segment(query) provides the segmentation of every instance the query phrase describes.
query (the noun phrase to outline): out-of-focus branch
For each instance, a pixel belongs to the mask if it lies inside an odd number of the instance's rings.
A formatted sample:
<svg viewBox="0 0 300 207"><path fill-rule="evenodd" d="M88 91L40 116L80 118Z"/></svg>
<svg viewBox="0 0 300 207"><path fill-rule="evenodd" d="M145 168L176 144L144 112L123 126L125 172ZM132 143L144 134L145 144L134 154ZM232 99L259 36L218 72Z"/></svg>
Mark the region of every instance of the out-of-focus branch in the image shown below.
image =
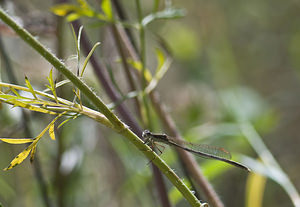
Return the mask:
<svg viewBox="0 0 300 207"><path fill-rule="evenodd" d="M33 169L35 177L36 180L39 185L40 191L43 199L44 205L47 207L51 207L51 201L50 201L46 182L43 174L41 165L39 159L38 154L36 151L35 159L33 163ZM6 71L8 75L8 78L11 83L18 84L17 78L16 77L10 60L5 49L1 36L0 37L0 53L4 62ZM32 133L29 125L30 121L30 115L25 112L23 108L22 110L22 125L24 126L25 132L25 137L32 137Z"/></svg>
<svg viewBox="0 0 300 207"><path fill-rule="evenodd" d="M111 24L111 29L115 42L115 44L121 57L121 62L123 66L125 72L129 85L131 91L136 91L137 89L137 87L134 81L134 79L131 72L129 64L127 62L125 51L121 42L120 37L117 33L117 29L115 24L113 24L112 26ZM143 118L141 114L141 107L137 97L134 98L134 103L136 106L136 112L139 118Z"/></svg>
<svg viewBox="0 0 300 207"><path fill-rule="evenodd" d="M204 176L199 168L199 166L194 157L189 153L179 149L176 149L183 162L191 176L199 186L200 186L208 200L211 205L217 207L223 207L224 205L212 186ZM150 94L150 98L153 105L156 111L163 123L166 130L170 135L179 139L183 140L183 139L176 127L175 123L165 108L164 104L159 100L159 95L154 89ZM126 34L126 33L122 27L117 27L119 35L120 35L122 42L125 46L127 50L128 54L130 54L131 58L138 62L139 58L135 50Z"/></svg>
<svg viewBox="0 0 300 207"><path fill-rule="evenodd" d="M121 98L121 97L114 89L114 88L104 72L107 71L104 67L105 66L101 65L95 57L95 55L91 55L90 62L96 75L106 92L113 102L118 102ZM129 112L124 105L122 103L116 107L117 110L120 115L125 122L136 134L140 135L142 134L142 130ZM152 164L153 174L154 174L155 182L159 184L160 185L156 185L159 189L158 191L160 192L159 196L163 206L170 206L167 197L167 195L165 187L163 184L163 179L161 173L156 166ZM88 54L92 47L87 37L86 32L82 31L81 39L82 49L85 55L87 55ZM75 21L74 23L73 21L73 26L76 31L78 31L80 27L80 25L79 21Z"/></svg>

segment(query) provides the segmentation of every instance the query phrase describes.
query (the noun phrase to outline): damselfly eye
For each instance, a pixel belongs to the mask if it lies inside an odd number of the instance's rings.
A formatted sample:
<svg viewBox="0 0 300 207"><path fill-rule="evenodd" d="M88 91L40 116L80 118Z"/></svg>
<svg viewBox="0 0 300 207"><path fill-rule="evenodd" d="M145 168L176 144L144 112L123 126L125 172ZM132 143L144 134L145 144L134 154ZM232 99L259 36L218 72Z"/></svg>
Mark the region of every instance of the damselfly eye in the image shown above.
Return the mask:
<svg viewBox="0 0 300 207"><path fill-rule="evenodd" d="M144 138L147 138L150 133L150 131L148 130L144 130L142 134L143 139Z"/></svg>

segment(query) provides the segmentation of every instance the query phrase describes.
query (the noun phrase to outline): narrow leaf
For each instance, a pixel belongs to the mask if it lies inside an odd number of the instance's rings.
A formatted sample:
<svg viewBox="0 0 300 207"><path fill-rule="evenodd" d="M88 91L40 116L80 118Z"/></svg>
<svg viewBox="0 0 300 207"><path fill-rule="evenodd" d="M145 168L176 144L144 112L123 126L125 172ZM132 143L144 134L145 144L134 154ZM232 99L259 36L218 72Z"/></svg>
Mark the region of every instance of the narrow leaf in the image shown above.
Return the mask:
<svg viewBox="0 0 300 207"><path fill-rule="evenodd" d="M15 95L5 94L0 94L0 98L6 99L7 100L14 99L18 99L21 97L13 96Z"/></svg>
<svg viewBox="0 0 300 207"><path fill-rule="evenodd" d="M60 117L66 113L67 113L66 111L62 113L55 117L44 129L35 139L36 142L38 142L41 138L47 131L53 124L54 126L55 121Z"/></svg>
<svg viewBox="0 0 300 207"><path fill-rule="evenodd" d="M68 79L64 80L63 80L55 84L55 88L61 87L62 86L68 83L70 83L70 80L66 80ZM46 87L49 88L42 91L42 92L46 92L51 91L50 88Z"/></svg>
<svg viewBox="0 0 300 207"><path fill-rule="evenodd" d="M54 127L54 122L49 128L49 134L51 139L54 140L55 140L55 136Z"/></svg>
<svg viewBox="0 0 300 207"><path fill-rule="evenodd" d="M155 74L151 81L148 85L145 90L146 93L150 93L157 85L160 80L161 80L164 75L168 70L170 67L172 60L171 62L171 58L167 58L165 61L165 58L162 52L158 49L157 48L156 52L158 64Z"/></svg>
<svg viewBox="0 0 300 207"><path fill-rule="evenodd" d="M127 59L128 64L129 64L134 68L140 72L142 71L142 63L139 61L135 61L131 59ZM150 82L152 78L152 76L150 72L149 73L149 69L145 68L145 77L148 82Z"/></svg>
<svg viewBox="0 0 300 207"><path fill-rule="evenodd" d="M38 112L45 113L49 114L56 115L56 113L42 108L28 104L25 103L17 100L13 100L9 101L6 101L9 103L14 105L15 106L29 109L29 110Z"/></svg>
<svg viewBox="0 0 300 207"><path fill-rule="evenodd" d="M49 76L47 78L50 85L50 87L47 86L51 91L53 95L54 96L57 103L58 103L58 100L56 92L55 84L53 80L53 69L51 69L49 73Z"/></svg>
<svg viewBox="0 0 300 207"><path fill-rule="evenodd" d="M61 123L59 125L57 128L59 129L61 127L70 120L72 119L70 118L69 118L65 120Z"/></svg>
<svg viewBox="0 0 300 207"><path fill-rule="evenodd" d="M152 13L143 18L142 23L143 26L145 26L157 19L174 19L184 17L185 13L185 11L181 9L171 8L166 8L165 10L154 13Z"/></svg>
<svg viewBox="0 0 300 207"><path fill-rule="evenodd" d="M72 13L68 15L67 15L66 19L68 22L72 22L80 18L81 16L82 18L82 15L77 13Z"/></svg>
<svg viewBox="0 0 300 207"><path fill-rule="evenodd" d="M110 0L102 0L101 7L103 12L107 18L108 21L112 21L113 20L113 16L111 2Z"/></svg>
<svg viewBox="0 0 300 207"><path fill-rule="evenodd" d="M60 5L53 6L51 9L51 11L55 14L59 16L64 16L66 15L72 11L77 11L81 9L77 6L70 4L58 4Z"/></svg>
<svg viewBox="0 0 300 207"><path fill-rule="evenodd" d="M79 115L80 117L80 114L76 114L76 115L65 120L61 123L60 123L58 127L57 126L58 129L68 122L68 121L72 119L75 120Z"/></svg>
<svg viewBox="0 0 300 207"><path fill-rule="evenodd" d="M30 159L31 164L34 160L34 156L36 152L36 146L35 144L31 151L30 158Z"/></svg>
<svg viewBox="0 0 300 207"><path fill-rule="evenodd" d="M78 33L77 42L77 56L79 59L80 55L80 46L81 38L83 27L84 26L80 26Z"/></svg>
<svg viewBox="0 0 300 207"><path fill-rule="evenodd" d="M23 162L28 156L31 150L36 144L35 142L33 143L20 153L12 160L8 167L3 170L5 171L9 170Z"/></svg>
<svg viewBox="0 0 300 207"><path fill-rule="evenodd" d="M30 91L32 95L33 95L35 99L38 99L34 90L29 81L27 77L25 75L25 79L26 85Z"/></svg>
<svg viewBox="0 0 300 207"><path fill-rule="evenodd" d="M84 62L84 63L80 76L82 77L88 62L90 58L94 52L98 45L100 45L100 42L97 42L93 47L86 58Z"/></svg>
<svg viewBox="0 0 300 207"><path fill-rule="evenodd" d="M11 144L19 144L30 143L34 141L34 139L30 138L0 138L1 141Z"/></svg>
<svg viewBox="0 0 300 207"><path fill-rule="evenodd" d="M17 97L21 97L17 91L13 88L10 88L10 89Z"/></svg>

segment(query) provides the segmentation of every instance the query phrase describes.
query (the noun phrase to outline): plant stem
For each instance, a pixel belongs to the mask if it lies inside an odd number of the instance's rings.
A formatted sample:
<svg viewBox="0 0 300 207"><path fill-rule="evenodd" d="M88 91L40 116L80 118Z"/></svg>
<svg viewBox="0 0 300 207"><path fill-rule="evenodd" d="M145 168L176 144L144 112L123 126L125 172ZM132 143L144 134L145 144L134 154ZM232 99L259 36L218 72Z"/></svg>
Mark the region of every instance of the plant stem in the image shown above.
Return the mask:
<svg viewBox="0 0 300 207"><path fill-rule="evenodd" d="M59 71L73 83L98 109L102 113L108 118L115 127L116 131L121 131L126 128L124 124L111 112L97 95L83 82L66 67L58 58L47 49L35 38L26 30L19 25L8 15L0 8L0 18L8 25L28 44L34 49L50 63Z"/></svg>
<svg viewBox="0 0 300 207"><path fill-rule="evenodd" d="M154 153L150 147L144 144L142 140L135 134L122 122L118 119L116 115L111 111L109 109L95 93L84 83L75 75L56 57L40 43L30 34L24 29L20 26L5 12L0 7L0 18L18 34L21 38L41 55L58 70L70 80L99 110L102 113L107 117L114 126L114 130L125 137L131 142L149 159L164 173L173 184L178 189L191 205L196 207L202 206L206 206L206 204L201 204L195 196L175 173L156 153Z"/></svg>
<svg viewBox="0 0 300 207"><path fill-rule="evenodd" d="M115 103L121 100L120 95L116 91L111 82L107 77L105 73L107 70L104 64L100 64L99 59L93 54L90 60L93 69L95 74L99 81L102 85L107 94L111 99ZM142 135L142 129L136 121L132 114L125 105L123 102L116 107L117 111L126 124L130 127L135 134ZM162 201L161 204L163 207L167 207L166 202L165 202L168 198L167 192L164 186L165 185L162 178L162 174L156 166L152 162L151 164L152 166L153 176L156 183L160 184L155 186L158 190L160 199ZM88 54L92 47L89 40L87 35L86 35L85 31L82 31L81 41L83 51L86 57L87 53ZM78 30L81 24L78 20L72 23L75 29Z"/></svg>
<svg viewBox="0 0 300 207"><path fill-rule="evenodd" d="M177 152L183 161L183 166L186 166L188 172L198 186L200 186L208 200L213 206L218 207L224 207L224 205L216 192L200 170L198 165L195 159L191 154L181 150L181 153ZM165 106L159 99L159 95L155 89L150 93L150 99L153 105L156 112L159 116L162 122L167 133L174 137L179 138L177 139L183 140L183 139L177 129L175 122L167 111ZM140 60L134 48L131 44L128 38L122 28L117 28L119 29L119 33L124 45L125 45L128 52L133 60L138 61Z"/></svg>

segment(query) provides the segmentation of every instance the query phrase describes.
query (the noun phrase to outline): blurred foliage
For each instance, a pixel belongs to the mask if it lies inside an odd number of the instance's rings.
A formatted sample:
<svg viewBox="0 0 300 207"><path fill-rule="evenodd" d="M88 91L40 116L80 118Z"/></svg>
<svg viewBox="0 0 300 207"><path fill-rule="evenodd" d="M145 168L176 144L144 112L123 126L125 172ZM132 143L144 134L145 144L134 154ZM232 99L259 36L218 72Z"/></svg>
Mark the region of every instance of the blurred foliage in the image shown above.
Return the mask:
<svg viewBox="0 0 300 207"><path fill-rule="evenodd" d="M248 121L260 135L297 189L300 189L299 170L299 104L300 36L299 1L218 1L193 1L175 1L173 7L160 13L149 3L144 2L144 23L147 34L147 68L154 68L154 78L162 67L159 61L162 57L159 51L155 54L155 49L162 46L155 37L160 36L171 50L174 60L155 84L186 139L195 142L204 142L218 146L222 146L231 151L235 160L244 161L260 169L262 175L252 174L248 177L237 169L216 161L197 159L204 173L213 184L227 206L292 206L291 200L278 184L281 181L256 159L257 154L247 141L238 126L240 121ZM56 142L43 140L38 151L40 155L43 170L49 186L51 200L56 201L61 193L63 201L59 206L156 206L160 204L153 189L152 175L145 159L124 140L85 118L80 118L68 123L59 132ZM84 0L67 4L41 5L39 1L25 2L20 1L6 2L7 9L25 22L31 14L36 13L42 16L46 13L54 23L57 18L50 14L50 9L59 15L68 14L67 20L72 21L80 18L85 24L85 30L91 38L101 42L102 51L99 56L112 66L112 72L118 84L123 78L119 58L113 49L114 45L111 41L105 26L116 20L111 9L110 1L106 0L101 2L91 1L88 6ZM42 200L29 163L25 162L21 167L16 167L12 174L1 172L0 181L0 202L5 206L42 206ZM24 74L31 79L32 88L44 88L47 76L41 72L41 68L51 68L34 53L22 47L12 34L3 35L7 50L19 80L24 80ZM3 104L0 113L0 137L22 137L25 129L20 121L22 111ZM0 142L1 168L5 166L9 160L25 147L14 148ZM137 33L136 7L130 3L123 2L129 17L128 22L119 22ZM172 150L166 147L161 156L182 178L184 175ZM50 120L33 112L31 125L37 135ZM103 90L95 81L89 64L87 64L85 80L100 94ZM47 38L41 29L38 34L48 46L55 49L56 33L47 33ZM171 201L178 206L186 206L177 190L173 188L168 188ZM71 32L65 34L65 49L78 56ZM7 82L9 75L2 69L4 65L1 61L1 76L3 81ZM141 70L140 63L127 60L136 70ZM67 57L62 57L72 66L78 63ZM155 125L158 132L163 130L155 116ZM126 86L119 86L123 94L127 94ZM274 179L274 183L266 182L266 178ZM64 23L64 29L70 31L69 27ZM71 97L70 91L62 91ZM243 154L255 158L249 160ZM185 13L186 17L177 20ZM168 21L169 17L176 20ZM131 105L126 99L126 104Z"/></svg>

